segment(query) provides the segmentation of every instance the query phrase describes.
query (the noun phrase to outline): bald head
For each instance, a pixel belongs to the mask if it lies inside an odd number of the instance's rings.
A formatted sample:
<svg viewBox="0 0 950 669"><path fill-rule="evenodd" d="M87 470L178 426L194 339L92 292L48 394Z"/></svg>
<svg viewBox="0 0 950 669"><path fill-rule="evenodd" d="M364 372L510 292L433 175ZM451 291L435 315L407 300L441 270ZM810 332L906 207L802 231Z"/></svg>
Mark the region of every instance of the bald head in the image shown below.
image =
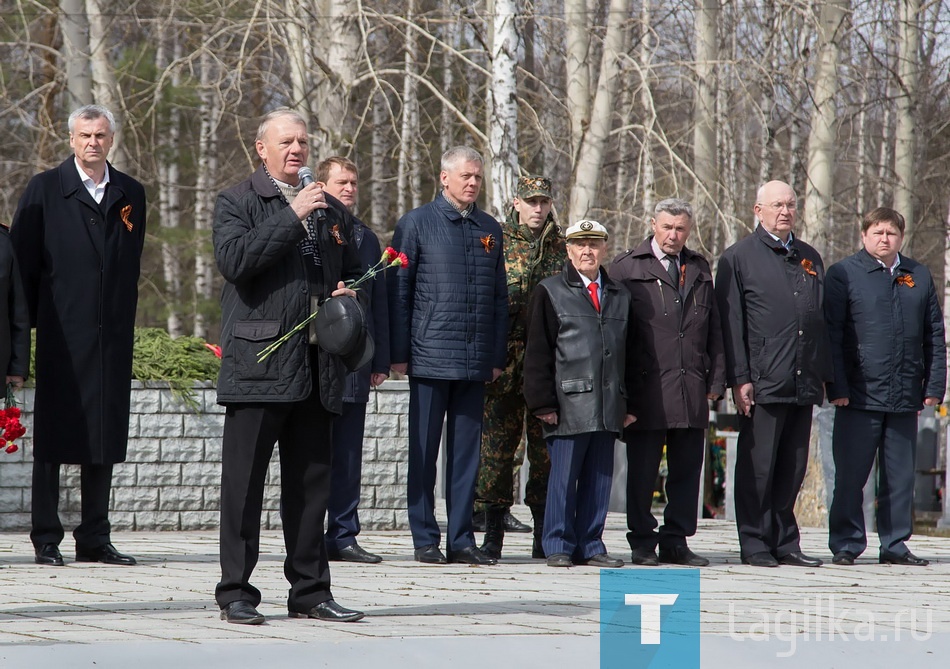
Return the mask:
<svg viewBox="0 0 950 669"><path fill-rule="evenodd" d="M767 231L784 241L788 240L789 235L792 231L797 220L797 197L790 185L782 181L772 180L761 186L758 191L754 208L755 215L758 220Z"/></svg>

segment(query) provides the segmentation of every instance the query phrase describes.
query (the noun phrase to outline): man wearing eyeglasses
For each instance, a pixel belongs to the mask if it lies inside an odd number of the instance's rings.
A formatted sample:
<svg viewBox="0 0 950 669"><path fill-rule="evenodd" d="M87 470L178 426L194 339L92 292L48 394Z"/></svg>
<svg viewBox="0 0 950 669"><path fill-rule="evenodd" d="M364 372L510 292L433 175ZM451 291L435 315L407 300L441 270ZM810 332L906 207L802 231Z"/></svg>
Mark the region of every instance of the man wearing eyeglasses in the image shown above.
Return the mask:
<svg viewBox="0 0 950 669"><path fill-rule="evenodd" d="M716 289L723 329L727 381L741 418L735 474L736 515L742 563L760 567L784 565L818 567L822 561L803 554L793 506L805 476L813 406L824 401L824 383L832 379L830 352L823 316L824 267L819 252L793 235L797 214L796 194L788 184L772 180L758 190L754 212L759 224L752 234L727 249L719 260Z"/></svg>

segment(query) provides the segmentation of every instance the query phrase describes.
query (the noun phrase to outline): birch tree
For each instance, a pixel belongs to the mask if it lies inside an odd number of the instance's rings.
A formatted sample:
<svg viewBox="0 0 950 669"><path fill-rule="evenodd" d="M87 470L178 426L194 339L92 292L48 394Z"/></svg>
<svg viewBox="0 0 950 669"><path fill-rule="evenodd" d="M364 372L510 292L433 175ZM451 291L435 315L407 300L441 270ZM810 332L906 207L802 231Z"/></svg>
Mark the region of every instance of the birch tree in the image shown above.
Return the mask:
<svg viewBox="0 0 950 669"><path fill-rule="evenodd" d="M711 229L715 224L718 177L718 158L716 154L716 69L715 64L718 60L718 32L719 0L697 0L695 28L696 48L693 147L693 168L695 179L693 201L695 220Z"/></svg>
<svg viewBox="0 0 950 669"><path fill-rule="evenodd" d="M630 7L630 0L611 0L610 4L597 84L593 97L587 129L581 134L574 171L568 219L573 221L587 216L596 204L598 186L601 182L601 171L606 142L611 129L616 95L616 89L620 71L620 59L626 51L625 36L625 23ZM584 121L576 119L582 127Z"/></svg>
<svg viewBox="0 0 950 669"><path fill-rule="evenodd" d="M899 7L898 72L898 94L896 100L896 117L894 171L896 179L894 190L894 208L904 216L906 224L905 244L909 253L913 247L914 228L916 224L915 213L917 154L917 124L916 120L918 103L918 51L920 44L918 25L920 9L920 0L898 0Z"/></svg>
<svg viewBox="0 0 950 669"><path fill-rule="evenodd" d="M804 227L807 232L803 236L810 234L812 242L820 253L827 253L830 247L833 222L832 200L834 183L836 126L836 95L839 88L838 71L840 43L844 36L845 22L848 0L827 0L821 5L818 32L818 57L813 85L813 99L814 105L808 142L807 179L805 194Z"/></svg>
<svg viewBox="0 0 950 669"><path fill-rule="evenodd" d="M491 190L493 215L502 218L513 196L513 187L518 174L518 117L516 79L518 36L515 26L516 10L516 0L493 0L491 14L492 34L491 82L488 108L490 132Z"/></svg>
<svg viewBox="0 0 950 669"><path fill-rule="evenodd" d="M89 27L86 19L85 0L60 0L60 27L63 39L63 59L65 66L65 81L66 95L65 106L72 109L92 103L92 79L89 60Z"/></svg>

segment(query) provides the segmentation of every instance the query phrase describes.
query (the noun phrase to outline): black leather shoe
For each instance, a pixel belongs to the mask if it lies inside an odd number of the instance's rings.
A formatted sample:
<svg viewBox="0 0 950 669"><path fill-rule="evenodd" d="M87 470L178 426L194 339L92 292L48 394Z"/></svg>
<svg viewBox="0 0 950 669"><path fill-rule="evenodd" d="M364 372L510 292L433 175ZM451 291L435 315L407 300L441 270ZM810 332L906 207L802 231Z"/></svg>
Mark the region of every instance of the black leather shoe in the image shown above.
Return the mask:
<svg viewBox="0 0 950 669"><path fill-rule="evenodd" d="M565 553L556 553L546 558L546 564L550 567L572 567L573 564L569 555Z"/></svg>
<svg viewBox="0 0 950 669"><path fill-rule="evenodd" d="M646 566L658 566L659 563L655 549L650 549L640 547L642 548L633 548L631 555L631 562L633 565Z"/></svg>
<svg viewBox="0 0 950 669"><path fill-rule="evenodd" d="M354 544L344 547L336 551L328 551L328 559L331 561L339 561L374 564L383 561L380 556L370 553L357 544Z"/></svg>
<svg viewBox="0 0 950 669"><path fill-rule="evenodd" d="M836 565L848 565L846 566L854 565L857 555L849 551L842 550L835 553L831 562Z"/></svg>
<svg viewBox="0 0 950 669"><path fill-rule="evenodd" d="M113 565L131 566L136 564L136 559L132 556L119 553L111 543L108 543L92 549L81 549L77 546L76 553L76 562L96 562Z"/></svg>
<svg viewBox="0 0 950 669"><path fill-rule="evenodd" d="M808 556L799 551L796 551L783 556L778 559L779 564L788 566L811 567L819 567L823 565L823 561L820 559Z"/></svg>
<svg viewBox="0 0 950 669"><path fill-rule="evenodd" d="M606 553L601 553L585 559L578 560L577 565L605 568L617 568L622 567L624 563L622 559L612 557Z"/></svg>
<svg viewBox="0 0 950 669"><path fill-rule="evenodd" d="M63 558L58 548L57 544L49 543L41 546L35 549L35 563L42 565L63 566L64 562Z"/></svg>
<svg viewBox="0 0 950 669"><path fill-rule="evenodd" d="M419 548L415 549L414 554L415 560L422 563L433 564L446 564L447 561L445 556L437 545L432 544Z"/></svg>
<svg viewBox="0 0 950 669"><path fill-rule="evenodd" d="M263 623L265 619L249 602L242 600L238 600L228 604L220 610L220 618L230 623L239 624L258 625Z"/></svg>
<svg viewBox="0 0 950 669"><path fill-rule="evenodd" d="M894 553L882 551L879 556L879 564L889 564L909 566L927 566L930 561L920 558L909 552L899 555Z"/></svg>
<svg viewBox="0 0 950 669"><path fill-rule="evenodd" d="M515 517L509 511L504 514L504 524L506 532L524 533L528 533L532 532L532 527L522 522Z"/></svg>
<svg viewBox="0 0 950 669"><path fill-rule="evenodd" d="M659 553L658 562L666 564L672 564L695 567L704 567L709 565L709 560L692 552L686 545L679 545L668 548L660 548Z"/></svg>
<svg viewBox="0 0 950 669"><path fill-rule="evenodd" d="M779 563L770 553L764 552L759 552L741 558L742 563L752 566L759 567L778 567Z"/></svg>
<svg viewBox="0 0 950 669"><path fill-rule="evenodd" d="M289 611L289 617L294 618L311 618L320 620L340 622L354 622L362 619L365 615L363 612L344 608L332 599L330 599L315 606L306 612Z"/></svg>
<svg viewBox="0 0 950 669"><path fill-rule="evenodd" d="M447 554L447 561L450 563L460 563L474 565L497 565L497 560L484 554L480 549L475 546L471 546L458 550L449 550Z"/></svg>

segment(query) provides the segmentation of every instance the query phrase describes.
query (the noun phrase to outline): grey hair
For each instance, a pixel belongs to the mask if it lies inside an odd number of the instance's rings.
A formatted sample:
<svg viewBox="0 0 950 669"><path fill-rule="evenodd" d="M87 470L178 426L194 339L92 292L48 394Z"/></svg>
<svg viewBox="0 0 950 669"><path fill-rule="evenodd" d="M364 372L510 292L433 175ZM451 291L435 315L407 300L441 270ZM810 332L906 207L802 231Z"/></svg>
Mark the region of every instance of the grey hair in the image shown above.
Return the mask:
<svg viewBox="0 0 950 669"><path fill-rule="evenodd" d="M70 134L74 133L76 119L93 120L105 117L109 124L111 133L115 134L117 125L113 113L105 107L98 105L85 105L73 111L68 118L68 129Z"/></svg>
<svg viewBox="0 0 950 669"><path fill-rule="evenodd" d="M676 216L687 215L692 222L693 216L693 211L690 203L684 199L678 198L668 198L662 200L656 204L654 214L667 213L672 216Z"/></svg>
<svg viewBox="0 0 950 669"><path fill-rule="evenodd" d="M441 157L441 171L449 171L453 168L460 162L475 162L483 166L484 162L480 153L468 146L456 146L447 150Z"/></svg>
<svg viewBox="0 0 950 669"><path fill-rule="evenodd" d="M282 107L272 110L263 116L257 130L255 141L262 141L264 135L270 123L278 118L288 117L298 123L306 129L307 123L303 116L295 110L286 107Z"/></svg>

